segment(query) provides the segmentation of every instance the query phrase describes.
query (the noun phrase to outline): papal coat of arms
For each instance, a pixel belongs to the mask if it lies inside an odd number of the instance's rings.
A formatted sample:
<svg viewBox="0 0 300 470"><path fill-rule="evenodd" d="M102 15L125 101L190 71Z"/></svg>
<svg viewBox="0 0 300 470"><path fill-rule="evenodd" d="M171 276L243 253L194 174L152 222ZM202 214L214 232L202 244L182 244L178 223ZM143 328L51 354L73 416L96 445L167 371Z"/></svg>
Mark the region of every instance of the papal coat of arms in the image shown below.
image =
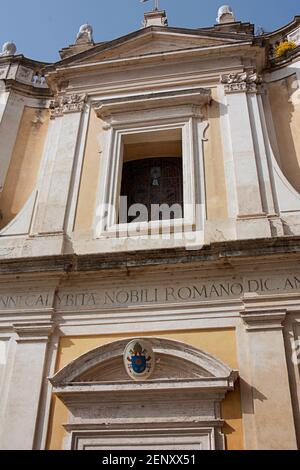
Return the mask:
<svg viewBox="0 0 300 470"><path fill-rule="evenodd" d="M145 380L149 378L152 374L154 370L155 364L155 356L152 348L149 342L142 340L135 340L129 343L124 352L124 360L125 368L128 374L132 379L137 380Z"/></svg>

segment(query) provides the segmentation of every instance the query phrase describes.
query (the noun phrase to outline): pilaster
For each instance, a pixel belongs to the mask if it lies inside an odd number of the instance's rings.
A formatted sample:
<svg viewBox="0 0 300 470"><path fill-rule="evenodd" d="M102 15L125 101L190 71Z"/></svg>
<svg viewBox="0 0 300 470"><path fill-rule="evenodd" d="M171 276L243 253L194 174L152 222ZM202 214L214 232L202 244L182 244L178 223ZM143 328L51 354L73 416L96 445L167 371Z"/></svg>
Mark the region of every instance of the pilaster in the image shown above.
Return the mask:
<svg viewBox="0 0 300 470"><path fill-rule="evenodd" d="M10 376L10 387L1 424L0 445L0 450L33 450L35 433L37 421L41 389L43 382L44 368L48 342L53 330L54 324L50 321L35 323L17 323L13 325L16 344L12 369Z"/></svg>
<svg viewBox="0 0 300 470"><path fill-rule="evenodd" d="M257 308L251 296L244 298L244 310L241 315L247 335L248 359L250 363L250 377L251 383L247 385L252 389L253 408L251 412L252 416L251 430L256 435L251 438L253 450L292 450L297 448L290 389L287 366L286 354L283 335L283 326L286 316L286 311L275 307L271 309Z"/></svg>
<svg viewBox="0 0 300 470"><path fill-rule="evenodd" d="M39 234L63 235L67 224L66 217L68 209L70 190L81 134L82 115L85 108L86 99L86 95L72 95L61 97L52 102L50 107L52 122L49 132L52 132L55 141L49 143L47 150L47 163L44 174L49 183L42 187L40 192L37 211L34 224L34 234Z"/></svg>
<svg viewBox="0 0 300 470"><path fill-rule="evenodd" d="M237 239L266 237L271 236L270 225L267 218L268 206L272 209L270 190L265 194L266 167L260 160L259 146L261 146L262 138L261 125L259 121L259 113L256 94L260 83L260 79L255 72L241 72L221 76L221 83L223 84L226 97L229 124L230 142L233 159L235 183L235 195L237 202ZM255 135L252 131L258 126Z"/></svg>

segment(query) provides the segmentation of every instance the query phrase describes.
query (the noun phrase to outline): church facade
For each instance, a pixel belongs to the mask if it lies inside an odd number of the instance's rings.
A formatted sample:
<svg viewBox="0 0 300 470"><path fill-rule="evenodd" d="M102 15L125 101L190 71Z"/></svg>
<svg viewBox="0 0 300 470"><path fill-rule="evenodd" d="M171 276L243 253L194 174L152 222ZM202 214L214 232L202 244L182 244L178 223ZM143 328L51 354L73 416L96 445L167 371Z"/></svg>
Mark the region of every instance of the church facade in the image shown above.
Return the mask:
<svg viewBox="0 0 300 470"><path fill-rule="evenodd" d="M169 27L165 11L155 10L145 14L142 29L108 42L94 43L92 26L82 25L74 44L61 50L59 62L49 64L37 62L18 54L13 43L4 44L0 62L0 449L82 450L105 449L276 450L299 449L300 440L300 30L300 15L277 31L256 33L253 24L236 20L230 7L220 7L215 26L197 29Z"/></svg>

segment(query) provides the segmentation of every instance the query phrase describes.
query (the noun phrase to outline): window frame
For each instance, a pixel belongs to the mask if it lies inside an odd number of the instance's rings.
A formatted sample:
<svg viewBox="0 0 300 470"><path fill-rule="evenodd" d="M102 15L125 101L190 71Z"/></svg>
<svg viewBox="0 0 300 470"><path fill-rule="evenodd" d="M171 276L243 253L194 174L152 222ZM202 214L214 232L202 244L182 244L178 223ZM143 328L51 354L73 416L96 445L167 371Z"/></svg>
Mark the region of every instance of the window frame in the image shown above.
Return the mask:
<svg viewBox="0 0 300 470"><path fill-rule="evenodd" d="M102 119L104 132L101 136L102 140L102 162L98 188L93 228L96 239L107 238L120 238L134 236L141 236L151 233L175 233L203 231L204 221L206 215L205 204L205 192L203 150L204 135L208 125L208 121L204 121L198 96L197 104L182 104L178 106L172 105L172 99L165 107L163 102L159 109L147 109L147 99L144 100L143 109L131 110L115 110L98 102L93 103L98 117ZM183 196L184 218L136 223L118 224L118 211L111 208L118 208L121 188L123 161L123 142L128 135L167 131L180 130L182 137ZM98 207L107 207L107 217L105 221L99 219ZM201 205L201 213L195 209Z"/></svg>

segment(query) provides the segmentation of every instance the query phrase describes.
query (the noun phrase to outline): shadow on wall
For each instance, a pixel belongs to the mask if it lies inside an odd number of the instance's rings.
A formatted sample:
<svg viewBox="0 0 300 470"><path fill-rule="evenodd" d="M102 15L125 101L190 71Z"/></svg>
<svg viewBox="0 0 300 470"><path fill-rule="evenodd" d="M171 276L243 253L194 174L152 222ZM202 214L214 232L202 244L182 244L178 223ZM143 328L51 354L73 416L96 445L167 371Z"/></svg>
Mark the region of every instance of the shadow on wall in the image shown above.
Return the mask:
<svg viewBox="0 0 300 470"><path fill-rule="evenodd" d="M267 397L254 387L249 384L244 380L240 378L240 382L239 386L243 391L243 395L250 398L246 401L245 399L243 405L243 409L245 414L253 415L255 413L254 408L254 404L255 400L262 402L266 401Z"/></svg>
<svg viewBox="0 0 300 470"><path fill-rule="evenodd" d="M273 141L271 143L273 148L273 152L285 176L296 190L300 193L300 91L298 87L298 83L295 75L270 84L269 87L269 96L279 152L279 156Z"/></svg>
<svg viewBox="0 0 300 470"><path fill-rule="evenodd" d="M49 113L47 109L40 109L25 107L18 132L4 184L2 192L0 194L0 229L5 228L20 212L30 197L35 187L38 177L49 120Z"/></svg>

